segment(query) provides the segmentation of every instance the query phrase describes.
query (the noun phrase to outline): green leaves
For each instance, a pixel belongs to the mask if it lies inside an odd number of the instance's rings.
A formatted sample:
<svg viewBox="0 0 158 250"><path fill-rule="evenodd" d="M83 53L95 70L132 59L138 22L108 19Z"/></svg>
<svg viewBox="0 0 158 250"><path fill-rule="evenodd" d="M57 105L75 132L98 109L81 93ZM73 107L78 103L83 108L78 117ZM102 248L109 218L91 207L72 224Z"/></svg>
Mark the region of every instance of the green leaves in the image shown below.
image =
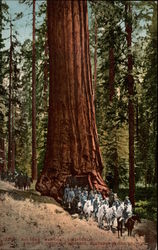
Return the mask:
<svg viewBox="0 0 158 250"><path fill-rule="evenodd" d="M24 14L21 12L19 13L15 13L15 18L11 21L16 21L22 18Z"/></svg>
<svg viewBox="0 0 158 250"><path fill-rule="evenodd" d="M129 52L127 48L125 25L125 10L124 1L114 1L113 5L111 1L90 1L91 12L90 43L92 62L94 54L94 20L97 19L98 31L98 42L97 55L98 59L97 72L96 114L96 118L100 144L104 162L107 173L115 164L115 160L112 153L114 149L118 149L118 163L120 170L120 181L123 182L127 177L121 169L121 163L124 158L124 166L127 171L128 167L128 128L127 124L128 120L128 102L130 98L136 106L135 111L135 126L139 137L135 136L135 160L137 167L136 170L137 182L141 177L141 181L149 181L149 173L151 173L153 182L155 173L155 153L156 143L154 135L155 134L156 114L157 93L156 88L157 76L156 72L157 64L157 52L156 48L157 44L157 3L152 1L145 2L139 1L132 2L133 18L129 17L133 25L133 31L132 36L133 42L130 52L133 57L134 66L133 71L134 82L135 88L133 97L128 95L128 86L125 80L127 73L127 56ZM109 48L114 47L115 69L115 97L110 105L109 101ZM122 138L124 134L125 141L119 141L118 138ZM137 164L138 162L142 162L142 164Z"/></svg>

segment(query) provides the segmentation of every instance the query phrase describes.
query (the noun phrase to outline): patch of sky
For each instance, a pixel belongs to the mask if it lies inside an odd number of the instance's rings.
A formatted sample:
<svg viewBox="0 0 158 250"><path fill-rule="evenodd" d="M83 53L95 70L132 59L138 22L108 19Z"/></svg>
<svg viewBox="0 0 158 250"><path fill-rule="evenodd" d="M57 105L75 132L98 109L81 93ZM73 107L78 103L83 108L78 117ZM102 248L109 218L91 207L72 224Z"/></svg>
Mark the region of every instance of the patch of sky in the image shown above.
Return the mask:
<svg viewBox="0 0 158 250"><path fill-rule="evenodd" d="M32 5L29 7L27 4L23 3L19 3L19 0L6 0L6 2L9 8L8 13L9 11L9 17L12 21L13 25L13 35L15 31L18 33L17 38L20 43L22 43L27 39L33 40L32 39ZM9 48L9 40L10 32L9 23L8 23L2 33L3 38L9 38L5 40L5 45L6 49ZM36 13L38 12L41 4L46 1L40 0L36 0ZM36 14L36 22L38 22L38 26L42 21L44 17L43 16L39 17ZM22 18L18 19L19 20L14 20L17 14L22 12L23 14Z"/></svg>
<svg viewBox="0 0 158 250"><path fill-rule="evenodd" d="M9 7L9 14L12 20L14 19L17 13L23 13L23 17L13 22L13 34L15 31L18 32L17 39L18 39L20 43L22 43L27 39L33 40L32 39L32 4L30 7L26 4L22 3L24 4L19 3L19 0L5 0ZM146 30L144 26L150 23L150 21L146 21L142 19L142 20L139 21L139 29L137 26L136 30L133 30L133 41L136 42L140 37L145 37L146 35ZM10 34L9 26L9 22L5 29L4 29L2 34L3 38L9 38ZM38 12L41 4L45 2L45 0L36 0L36 13ZM41 23L44 17L45 16L40 16L36 15L36 27ZM91 21L91 10L89 2L88 3L88 7L89 27L90 29ZM10 45L9 44L9 39L5 39L5 46L7 49ZM136 8L133 9L133 14L138 14L139 10ZM147 10L145 7L143 11L144 15Z"/></svg>

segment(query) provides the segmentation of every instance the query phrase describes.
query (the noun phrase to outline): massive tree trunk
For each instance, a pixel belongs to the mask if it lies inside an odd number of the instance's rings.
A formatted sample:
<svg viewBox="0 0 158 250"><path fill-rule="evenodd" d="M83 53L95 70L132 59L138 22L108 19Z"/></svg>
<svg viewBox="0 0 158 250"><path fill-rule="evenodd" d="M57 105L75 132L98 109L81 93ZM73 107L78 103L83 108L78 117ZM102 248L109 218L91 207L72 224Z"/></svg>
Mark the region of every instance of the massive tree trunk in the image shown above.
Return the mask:
<svg viewBox="0 0 158 250"><path fill-rule="evenodd" d="M11 115L12 111L12 53L13 49L12 36L12 24L10 20L10 51L9 68L9 104L8 121L8 170L11 171L12 167L12 119Z"/></svg>
<svg viewBox="0 0 158 250"><path fill-rule="evenodd" d="M93 89L94 103L96 99L96 93L97 79L97 39L98 41L97 36L97 31L98 29L97 24L97 20L95 17L95 44L94 59L94 80Z"/></svg>
<svg viewBox="0 0 158 250"><path fill-rule="evenodd" d="M125 5L126 21L126 30L127 34L126 38L127 40L128 54L128 74L127 78L128 90L129 97L128 104L128 111L129 131L129 197L131 201L133 206L135 205L135 177L134 158L134 104L133 100L134 92L134 81L132 73L133 68L133 64L131 48L132 38L132 13L131 4L129 1L127 4L127 1Z"/></svg>
<svg viewBox="0 0 158 250"><path fill-rule="evenodd" d="M48 18L48 33L49 55L50 78L49 101L48 131L47 140L47 144L44 167L35 188L43 194L52 196L60 202L63 192L63 187L68 176L84 175L88 178L90 187L99 190L106 196L108 192L108 188L100 176L103 167L98 143L97 128L96 130L95 115L92 88L91 67L90 63L89 48L88 20L87 7L87 1L47 1Z"/></svg>
<svg viewBox="0 0 158 250"><path fill-rule="evenodd" d="M36 151L36 86L35 63L35 0L33 0L33 31L32 35L33 35L32 55L32 178L33 180L37 180L37 168Z"/></svg>

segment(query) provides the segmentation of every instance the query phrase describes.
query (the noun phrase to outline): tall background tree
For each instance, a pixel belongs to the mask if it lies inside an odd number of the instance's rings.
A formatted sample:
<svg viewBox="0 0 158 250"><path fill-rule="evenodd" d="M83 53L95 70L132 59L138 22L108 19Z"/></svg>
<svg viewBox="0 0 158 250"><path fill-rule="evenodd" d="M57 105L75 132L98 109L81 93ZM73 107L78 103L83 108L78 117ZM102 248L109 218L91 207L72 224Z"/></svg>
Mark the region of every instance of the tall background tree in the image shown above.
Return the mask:
<svg viewBox="0 0 158 250"><path fill-rule="evenodd" d="M8 5L1 0L0 3L0 173L6 169L6 151L5 147L6 139L6 121L5 119L7 110L6 109L6 90L3 81L5 77L4 66L4 55L3 57L4 43L5 43L4 39L2 35L2 32L5 26L8 21Z"/></svg>
<svg viewBox="0 0 158 250"><path fill-rule="evenodd" d="M134 86L133 69L133 65L132 50L131 52L132 46L132 7L130 3L131 2L126 2L125 5L125 21L126 31L127 35L126 36L128 53L128 60L127 65L128 69L127 80L126 82L128 86L128 95L129 93L128 100L128 114L129 134L129 197L131 201L133 206L135 205L135 170L134 165L135 167L134 154L134 136L135 132L134 115L134 104L133 100L134 96Z"/></svg>
<svg viewBox="0 0 158 250"><path fill-rule="evenodd" d="M36 73L35 62L36 58L35 41L35 10L36 0L33 0L33 20L32 43L32 179L35 180L37 179L37 167L36 150L36 114Z"/></svg>

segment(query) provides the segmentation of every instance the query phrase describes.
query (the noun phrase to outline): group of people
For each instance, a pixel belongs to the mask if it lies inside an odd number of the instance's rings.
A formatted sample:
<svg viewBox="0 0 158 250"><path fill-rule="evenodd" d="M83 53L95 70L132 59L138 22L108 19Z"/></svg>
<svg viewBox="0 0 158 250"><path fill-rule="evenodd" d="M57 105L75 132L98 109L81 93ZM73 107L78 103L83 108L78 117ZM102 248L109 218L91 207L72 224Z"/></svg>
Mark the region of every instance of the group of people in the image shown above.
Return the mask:
<svg viewBox="0 0 158 250"><path fill-rule="evenodd" d="M13 173L8 171L6 173L5 171L1 172L0 177L1 180L6 181L13 183L15 183L15 187L19 189L27 190L30 189L32 180L31 179L27 174L28 173L22 173L24 172L20 171L19 172L15 170Z"/></svg>
<svg viewBox="0 0 158 250"><path fill-rule="evenodd" d="M125 221L130 217L132 216L132 205L130 201L128 196L125 197L124 201L122 201L118 198L117 194L112 192L112 189L110 192L108 197L104 199L101 193L96 190L89 190L87 186L83 188L76 185L75 187L69 187L71 186L67 183L64 189L63 202L64 206L68 208L71 212L72 209L76 212L83 215L88 219L88 217L93 216L98 222L98 226L102 226L104 218L104 217L109 218L110 218L110 222L108 223L113 223L114 219L121 218Z"/></svg>

